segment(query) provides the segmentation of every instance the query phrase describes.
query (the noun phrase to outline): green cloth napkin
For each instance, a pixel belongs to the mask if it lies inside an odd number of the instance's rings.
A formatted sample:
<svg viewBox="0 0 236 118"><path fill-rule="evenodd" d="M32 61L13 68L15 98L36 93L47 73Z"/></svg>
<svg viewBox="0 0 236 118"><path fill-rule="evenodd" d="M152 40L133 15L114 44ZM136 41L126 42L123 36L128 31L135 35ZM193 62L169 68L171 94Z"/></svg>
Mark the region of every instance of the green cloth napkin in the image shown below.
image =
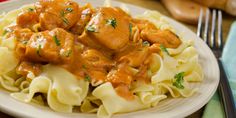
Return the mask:
<svg viewBox="0 0 236 118"><path fill-rule="evenodd" d="M236 20L232 25L228 36L227 39L227 41L224 48L222 56L222 60L225 71L230 83L230 86L232 90L234 98L235 104L236 102ZM207 105L206 104L205 110L203 114L203 118L224 118L224 110L222 105L221 105L218 93L216 92L212 98Z"/></svg>

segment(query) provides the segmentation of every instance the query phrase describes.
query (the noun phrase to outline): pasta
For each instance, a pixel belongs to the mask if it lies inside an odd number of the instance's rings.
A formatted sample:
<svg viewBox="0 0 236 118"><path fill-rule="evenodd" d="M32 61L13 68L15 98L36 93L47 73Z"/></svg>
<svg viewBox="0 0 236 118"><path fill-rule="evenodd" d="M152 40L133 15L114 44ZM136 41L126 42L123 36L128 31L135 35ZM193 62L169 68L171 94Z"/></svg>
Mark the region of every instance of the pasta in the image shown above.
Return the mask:
<svg viewBox="0 0 236 118"><path fill-rule="evenodd" d="M0 47L0 54L1 58L0 67L0 73L1 75L6 74L6 73L11 71L12 70L17 66L18 62L17 58L15 57L14 52L10 51L8 48L4 47Z"/></svg>
<svg viewBox="0 0 236 118"><path fill-rule="evenodd" d="M106 0L104 6L96 9L89 4L81 6L70 0L40 0L34 5L28 5L0 16L0 58L0 85L5 89L11 92L10 96L22 102L28 103L32 102L42 105L47 105L55 111L69 113L75 112L90 113L96 113L98 118L110 118L115 114L131 112L158 106L158 103L168 98L190 97L196 93L198 88L192 88L190 84L203 81L204 76L203 71L199 62L199 56L197 51L194 46L194 41L181 38L160 13L153 11L147 11L143 14L133 18L129 13L128 8L124 5L120 8L113 8L109 0ZM79 106L79 110L74 108Z"/></svg>
<svg viewBox="0 0 236 118"><path fill-rule="evenodd" d="M142 104L141 100L137 97L132 101L127 101L119 96L118 96L110 83L104 83L104 84L95 89L92 94L96 97L102 100L103 104L103 105L100 106L98 110L98 117L110 117L112 114L117 113L128 112L142 109L150 107L150 104L145 104L147 105ZM114 104L114 100L116 101Z"/></svg>
<svg viewBox="0 0 236 118"><path fill-rule="evenodd" d="M88 91L88 82L87 82L83 80L79 80L75 79L75 76L61 68L50 65L46 65L43 69L43 71L42 75L38 76L39 77L34 78L29 87L29 94L21 93L15 93L11 94L13 97L19 100L27 102L30 102L34 95L34 94L38 92L43 93L48 93L47 98L49 106L56 111L65 112L72 112L72 109L74 105L81 105L81 103L86 96Z"/></svg>

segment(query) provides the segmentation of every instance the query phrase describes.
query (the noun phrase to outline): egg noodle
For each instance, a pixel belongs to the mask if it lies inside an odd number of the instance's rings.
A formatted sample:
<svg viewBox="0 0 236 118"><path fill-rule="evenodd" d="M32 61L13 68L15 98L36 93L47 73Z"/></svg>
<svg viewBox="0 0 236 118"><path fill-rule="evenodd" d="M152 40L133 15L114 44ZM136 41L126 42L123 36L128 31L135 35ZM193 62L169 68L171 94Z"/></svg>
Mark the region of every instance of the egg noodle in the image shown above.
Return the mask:
<svg viewBox="0 0 236 118"><path fill-rule="evenodd" d="M37 103L43 105L47 104L52 109L55 111L60 112L72 113L75 106L79 106L80 110L77 112L96 113L98 118L108 118L115 114L131 112L144 109L150 108L158 105L159 102L168 98L189 97L197 92L197 88L191 88L189 84L193 82L201 82L203 79L203 72L199 63L199 56L194 46L193 40L187 40L180 38L182 42L177 48L165 48L161 49L160 53L154 53L150 56L152 60L149 67L148 74L151 75L150 83L141 82L135 81L130 85L129 89L133 94L133 100L128 100L117 94L117 93L111 82L93 83L75 75L62 67L51 63L43 65L40 75L36 75L32 72L28 72L26 76L23 76L17 73L16 70L20 63L20 59L15 55L16 41L16 37L6 37L4 29L10 25L15 24L18 14L30 8L35 8L31 5L28 5L16 10L14 10L0 16L0 46L0 82L2 87L10 92L10 96L20 101L28 103L31 102ZM161 14L155 11L147 11L143 14L135 17L138 19L144 19L149 21L155 25L158 29L163 30L168 29L173 32L176 32L163 17ZM91 84L95 85L95 89L90 89ZM108 0L105 6L110 6ZM135 67L132 71L137 71ZM37 29L37 25L33 27ZM125 11L128 12L126 7Z"/></svg>

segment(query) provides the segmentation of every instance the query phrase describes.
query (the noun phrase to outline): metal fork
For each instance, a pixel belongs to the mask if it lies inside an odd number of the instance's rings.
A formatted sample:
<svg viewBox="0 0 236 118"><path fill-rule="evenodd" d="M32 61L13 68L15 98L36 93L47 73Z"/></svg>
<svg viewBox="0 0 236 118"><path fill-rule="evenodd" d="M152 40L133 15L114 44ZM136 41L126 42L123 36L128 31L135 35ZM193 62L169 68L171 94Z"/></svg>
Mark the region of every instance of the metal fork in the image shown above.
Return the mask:
<svg viewBox="0 0 236 118"><path fill-rule="evenodd" d="M207 44L212 50L216 57L217 58L220 69L220 81L218 89L219 91L221 99L222 97L222 102L224 107L225 115L226 118L236 118L236 114L234 101L231 89L229 84L228 79L225 73L225 71L222 64L221 57L223 46L222 27L222 12L219 10L213 9L212 11L212 15L209 14L211 14L209 9L207 9L205 15L205 19L203 17L203 11L201 8L198 24L197 36L201 37ZM210 20L210 16L211 18L211 28L209 28ZM203 30L203 25L205 25L204 28ZM205 20L206 21L204 23L203 20ZM210 37L209 39L209 35L210 33Z"/></svg>

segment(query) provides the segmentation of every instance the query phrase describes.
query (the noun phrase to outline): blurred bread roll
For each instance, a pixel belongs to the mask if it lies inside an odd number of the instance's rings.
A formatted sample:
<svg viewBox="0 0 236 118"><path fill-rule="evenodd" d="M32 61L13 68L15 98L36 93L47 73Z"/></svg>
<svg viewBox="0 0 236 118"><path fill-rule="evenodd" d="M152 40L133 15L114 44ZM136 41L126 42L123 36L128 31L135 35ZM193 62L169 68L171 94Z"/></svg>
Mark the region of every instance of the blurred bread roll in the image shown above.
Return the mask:
<svg viewBox="0 0 236 118"><path fill-rule="evenodd" d="M205 6L197 3L191 0L161 0L162 2L168 10L173 17L178 20L189 24L197 24L198 22L198 18L200 13L200 9L203 9L205 13L205 11L209 8ZM204 13L204 17L205 15Z"/></svg>
<svg viewBox="0 0 236 118"><path fill-rule="evenodd" d="M192 0L206 6L212 8L216 8L221 9L230 14L236 16L236 0Z"/></svg>
<svg viewBox="0 0 236 118"><path fill-rule="evenodd" d="M236 16L236 0L228 0L226 6L225 10L227 10L225 11L232 15Z"/></svg>
<svg viewBox="0 0 236 118"><path fill-rule="evenodd" d="M205 11L210 8L214 8L221 9L232 15L236 16L236 0L161 0L164 5L168 10L173 17L178 20L189 24L197 24L198 22L198 18L200 13L200 9L203 9L204 13L203 15L205 16Z"/></svg>

